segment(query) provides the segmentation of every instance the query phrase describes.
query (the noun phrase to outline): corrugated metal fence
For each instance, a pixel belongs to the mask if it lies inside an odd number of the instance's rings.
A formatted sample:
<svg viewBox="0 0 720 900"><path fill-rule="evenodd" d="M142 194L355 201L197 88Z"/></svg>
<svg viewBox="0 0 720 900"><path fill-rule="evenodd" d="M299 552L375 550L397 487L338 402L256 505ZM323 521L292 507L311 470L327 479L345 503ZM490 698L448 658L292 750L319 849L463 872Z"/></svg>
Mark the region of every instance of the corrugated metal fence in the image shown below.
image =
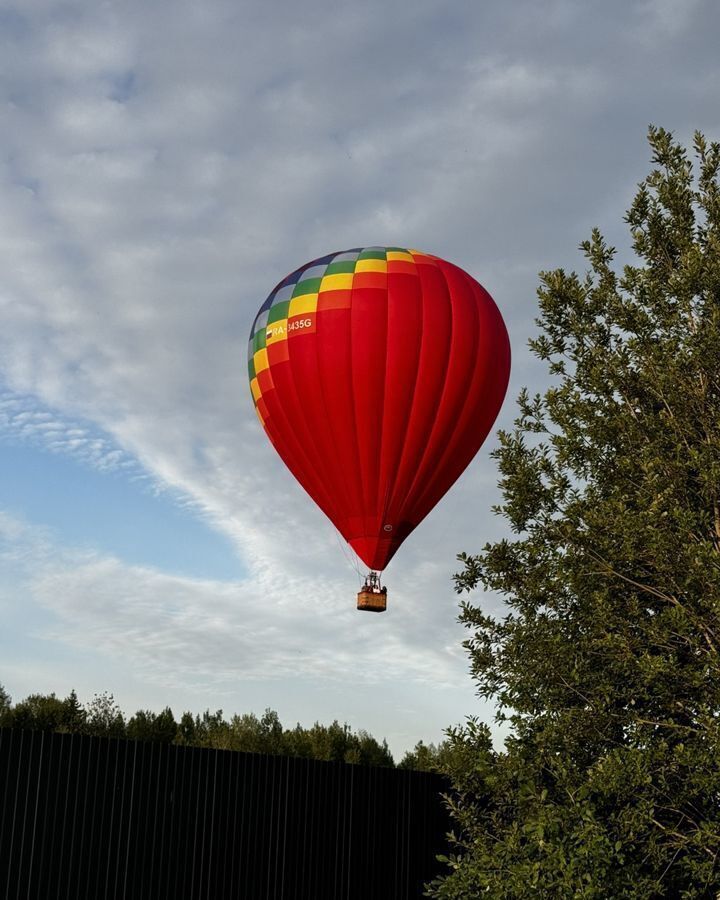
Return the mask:
<svg viewBox="0 0 720 900"><path fill-rule="evenodd" d="M16 900L100 900L104 898L264 900L399 900L422 897L424 883L440 871L434 855L445 850L444 836L450 826L439 796L445 785L438 776L417 772L64 734L0 729L0 897Z"/></svg>

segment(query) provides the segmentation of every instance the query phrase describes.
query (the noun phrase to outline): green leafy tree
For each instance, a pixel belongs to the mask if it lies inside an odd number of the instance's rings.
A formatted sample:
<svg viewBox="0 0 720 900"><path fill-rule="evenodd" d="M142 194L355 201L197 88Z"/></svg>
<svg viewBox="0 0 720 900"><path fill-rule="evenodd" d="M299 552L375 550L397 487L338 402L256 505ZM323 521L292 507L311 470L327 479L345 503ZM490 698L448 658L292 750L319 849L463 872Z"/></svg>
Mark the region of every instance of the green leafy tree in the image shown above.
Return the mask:
<svg viewBox="0 0 720 900"><path fill-rule="evenodd" d="M175 742L184 745L194 745L196 738L196 728L195 719L189 711L183 713L178 724Z"/></svg>
<svg viewBox="0 0 720 900"><path fill-rule="evenodd" d="M177 734L178 727L172 711L170 707L165 707L161 712L157 714L155 721L155 730L156 736L154 739L164 743L171 743L175 741Z"/></svg>
<svg viewBox="0 0 720 900"><path fill-rule="evenodd" d="M213 714L207 709L202 716L195 717L194 746L203 746L218 749L237 749L233 743L230 724L224 718L222 709L218 709Z"/></svg>
<svg viewBox="0 0 720 900"><path fill-rule="evenodd" d="M208 709L200 716L185 711L177 723L169 706L159 713L148 710L138 710L128 721L110 693L97 693L86 707L81 706L74 690L62 701L54 695L32 694L13 708L10 696L0 684L0 726L64 732L75 732L104 737L124 738L209 748L340 761L392 767L395 763L385 740L380 743L370 734L362 730L355 735L347 725L341 726L336 720L329 727L317 723L308 730L298 725L293 730L284 730L277 711L267 708L260 718L253 713L232 716L228 722L220 709L212 713Z"/></svg>
<svg viewBox="0 0 720 900"><path fill-rule="evenodd" d="M312 758L312 741L309 732L298 723L293 729L285 730L283 737L283 743L284 751L287 755L308 758Z"/></svg>
<svg viewBox="0 0 720 900"><path fill-rule="evenodd" d="M126 723L122 711L115 701L113 695L104 692L95 695L85 708L86 718L85 733L98 736L120 738L126 737Z"/></svg>
<svg viewBox="0 0 720 900"><path fill-rule="evenodd" d="M466 643L480 695L497 700L500 716L513 726L503 752L493 752L488 729L472 721L448 734L453 750L446 768L453 782L452 806L457 823L457 846L447 875L432 885L431 895L446 898L706 898L720 896L720 352L720 146L695 135L695 164L668 131L649 129L654 168L640 187L626 217L636 258L622 269L597 229L582 247L589 270L582 276L558 270L541 274L539 334L530 347L549 367L551 386L541 394L521 393L514 431L501 434L497 458L503 499L499 509L513 536L485 546L479 555L460 555L464 568L456 577L458 591L482 588L503 595L508 609L503 617L490 616L478 603L463 602L461 619L473 634Z"/></svg>
<svg viewBox="0 0 720 900"><path fill-rule="evenodd" d="M311 752L312 758L329 761L348 761L357 762L352 753L353 748L350 738L350 728L346 724L341 725L336 719L328 727L317 722L307 731L310 739ZM350 759L345 759L349 753Z"/></svg>
<svg viewBox="0 0 720 900"><path fill-rule="evenodd" d="M260 719L259 728L262 745L262 753L279 754L283 752L283 728L277 712L268 708Z"/></svg>
<svg viewBox="0 0 720 900"><path fill-rule="evenodd" d="M62 710L58 730L66 732L81 733L85 731L86 711L80 702L74 689L70 693L62 702Z"/></svg>
<svg viewBox="0 0 720 900"><path fill-rule="evenodd" d="M374 737L364 730L360 729L355 737L357 744L358 763L366 765L389 767L395 767L394 759L385 739L380 743Z"/></svg>
<svg viewBox="0 0 720 900"><path fill-rule="evenodd" d="M70 695L63 700L53 694L31 694L7 711L6 716L8 725L14 728L29 728L38 731L81 731L85 716L84 711L78 702L76 691L71 691Z"/></svg>
<svg viewBox="0 0 720 900"><path fill-rule="evenodd" d="M253 713L232 716L229 723L225 740L227 748L244 752L267 753L279 753L282 736L282 726L279 721L277 713L267 709L260 719Z"/></svg>
<svg viewBox="0 0 720 900"><path fill-rule="evenodd" d="M0 684L0 726L6 725L10 724L12 705L12 700L10 695L6 690L3 685Z"/></svg>
<svg viewBox="0 0 720 900"><path fill-rule="evenodd" d="M441 754L446 742L444 742L439 746L432 743L426 745L421 739L415 746L412 751L407 751L398 766L398 768L435 772L441 770Z"/></svg>
<svg viewBox="0 0 720 900"><path fill-rule="evenodd" d="M167 743L175 742L178 732L178 727L171 709L167 707L157 714L149 710L138 710L127 723L126 736L131 739Z"/></svg>

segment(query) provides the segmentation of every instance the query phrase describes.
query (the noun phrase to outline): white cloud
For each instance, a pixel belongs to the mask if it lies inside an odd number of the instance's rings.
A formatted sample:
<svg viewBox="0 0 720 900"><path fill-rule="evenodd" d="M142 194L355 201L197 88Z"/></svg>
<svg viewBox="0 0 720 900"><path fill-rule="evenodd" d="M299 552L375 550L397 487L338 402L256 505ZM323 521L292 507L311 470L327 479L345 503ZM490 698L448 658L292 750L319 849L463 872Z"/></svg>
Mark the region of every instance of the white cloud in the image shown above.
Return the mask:
<svg viewBox="0 0 720 900"><path fill-rule="evenodd" d="M399 635L389 628L357 625L350 595L342 606L337 601L342 595L342 585L300 580L282 597L269 574L256 576L250 582L232 583L193 580L120 564L116 559L95 559L78 566L50 570L33 581L31 588L34 599L57 616L59 623L48 635L82 650L93 649L125 662L155 682L190 687L199 680L228 687L238 679L298 678L346 680L362 679L375 684L387 679L408 679L418 683L458 683L464 673L453 654L441 645L431 649L417 642L417 635Z"/></svg>
<svg viewBox="0 0 720 900"><path fill-rule="evenodd" d="M147 477L132 457L121 448L109 435L101 433L96 426L89 422L82 426L39 405L37 399L0 390L0 438L30 445L52 452L71 456L100 471L122 471L136 478Z"/></svg>
<svg viewBox="0 0 720 900"><path fill-rule="evenodd" d="M248 579L234 582L183 578L145 567L131 566L85 548L68 547L53 534L0 512L0 557L5 583L0 595L4 618L16 626L15 642L33 641L44 649L37 661L25 659L22 670L10 646L6 652L2 678L20 696L15 684L26 684L31 673L42 679L32 690L61 690L91 682L86 694L112 687L130 709L128 693L133 681L145 687L134 688L135 706L147 706L155 695L163 706L172 695L184 708L218 704L229 698L235 710L264 709L276 683L285 694L299 689L308 696L283 713L288 720L321 718L328 697L339 691L348 701L328 715L346 718L392 740L399 754L429 732L436 739L447 722L445 715L461 720L472 702L457 634L434 627L433 642L428 641L427 606L438 599L423 593L420 585L433 580L432 565L419 566L415 581L392 593L394 628L377 616L358 616L353 607L352 588L347 577L298 577L290 584L282 566L257 566ZM407 690L422 690L429 711L423 720L396 708L364 708L368 692L399 690L405 703ZM40 663L49 656L77 661L69 667L64 661L55 665L51 679ZM103 661L91 678L83 671L83 659ZM15 625L13 610L23 608L24 626ZM465 698L455 709L444 697Z"/></svg>

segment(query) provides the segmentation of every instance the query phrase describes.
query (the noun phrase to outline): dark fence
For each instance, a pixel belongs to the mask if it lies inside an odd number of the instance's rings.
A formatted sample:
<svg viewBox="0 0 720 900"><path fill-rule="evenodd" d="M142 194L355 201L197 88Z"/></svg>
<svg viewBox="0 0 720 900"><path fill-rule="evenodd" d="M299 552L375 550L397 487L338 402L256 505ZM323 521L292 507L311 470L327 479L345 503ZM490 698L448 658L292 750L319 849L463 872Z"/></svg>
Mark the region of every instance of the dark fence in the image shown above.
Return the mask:
<svg viewBox="0 0 720 900"><path fill-rule="evenodd" d="M0 729L0 896L14 900L100 900L106 898L265 900L399 900L422 897L424 884L442 869L434 857L445 850L444 836L450 826L440 798L445 783L437 776L417 772L75 735Z"/></svg>

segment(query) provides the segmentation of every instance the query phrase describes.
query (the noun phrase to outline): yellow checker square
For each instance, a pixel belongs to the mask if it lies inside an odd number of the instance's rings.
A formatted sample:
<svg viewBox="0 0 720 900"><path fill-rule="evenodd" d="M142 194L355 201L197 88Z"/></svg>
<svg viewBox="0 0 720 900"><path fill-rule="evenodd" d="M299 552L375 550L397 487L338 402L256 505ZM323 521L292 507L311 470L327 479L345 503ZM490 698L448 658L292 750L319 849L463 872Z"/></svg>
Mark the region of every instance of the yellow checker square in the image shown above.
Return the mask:
<svg viewBox="0 0 720 900"><path fill-rule="evenodd" d="M250 384L252 395L256 404L262 393L257 379L257 378L253 378Z"/></svg>
<svg viewBox="0 0 720 900"><path fill-rule="evenodd" d="M269 364L267 350L264 348L259 350L255 353L253 358L256 374L270 367Z"/></svg>
<svg viewBox="0 0 720 900"><path fill-rule="evenodd" d="M266 346L269 346L280 341L287 339L287 319L281 319L267 326L266 339Z"/></svg>
<svg viewBox="0 0 720 900"><path fill-rule="evenodd" d="M387 251L387 261L397 261L414 262L413 256L410 252L402 251Z"/></svg>
<svg viewBox="0 0 720 900"><path fill-rule="evenodd" d="M336 273L338 274L325 275L322 279L320 287L320 292L339 290L351 289L353 282L353 273Z"/></svg>
<svg viewBox="0 0 720 900"><path fill-rule="evenodd" d="M360 259L356 264L355 273L368 272L378 272L383 273L387 272L387 260L371 259Z"/></svg>
<svg viewBox="0 0 720 900"><path fill-rule="evenodd" d="M288 319L296 316L314 312L317 310L317 303L318 297L317 293L313 293L299 296L291 299L289 308Z"/></svg>

